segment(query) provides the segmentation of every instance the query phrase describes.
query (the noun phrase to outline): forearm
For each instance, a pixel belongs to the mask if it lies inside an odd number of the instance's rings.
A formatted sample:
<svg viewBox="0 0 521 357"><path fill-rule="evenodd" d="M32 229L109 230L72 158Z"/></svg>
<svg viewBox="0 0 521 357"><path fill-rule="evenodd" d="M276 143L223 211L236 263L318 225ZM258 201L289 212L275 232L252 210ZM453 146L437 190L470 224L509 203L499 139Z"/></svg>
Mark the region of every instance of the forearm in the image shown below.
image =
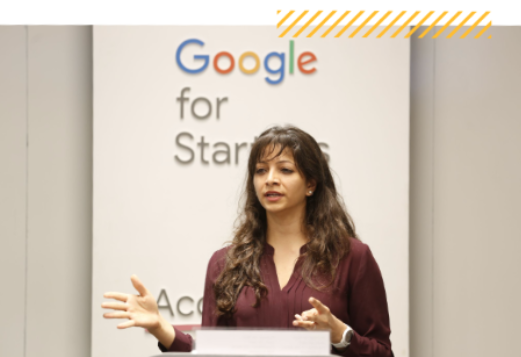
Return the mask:
<svg viewBox="0 0 521 357"><path fill-rule="evenodd" d="M362 336L355 332L352 337L351 342L348 348L344 351L339 351L339 354L346 355L349 350L355 355L364 355L378 357L392 357L392 353L390 344L388 344L379 339L367 337Z"/></svg>
<svg viewBox="0 0 521 357"><path fill-rule="evenodd" d="M175 339L176 335L173 326L169 323L160 315L158 327L153 329L149 329L149 331L161 344L167 348L169 348L172 344Z"/></svg>
<svg viewBox="0 0 521 357"><path fill-rule="evenodd" d="M344 332L347 328L346 324L337 318L335 316L334 319L331 330L331 343L335 344L340 342L343 336Z"/></svg>

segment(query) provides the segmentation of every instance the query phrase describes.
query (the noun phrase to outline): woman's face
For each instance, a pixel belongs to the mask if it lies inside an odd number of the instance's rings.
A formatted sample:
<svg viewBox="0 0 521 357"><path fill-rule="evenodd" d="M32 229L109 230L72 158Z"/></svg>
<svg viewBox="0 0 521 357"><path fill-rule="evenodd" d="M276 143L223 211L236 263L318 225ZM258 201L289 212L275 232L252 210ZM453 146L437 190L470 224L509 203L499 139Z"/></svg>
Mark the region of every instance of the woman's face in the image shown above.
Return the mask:
<svg viewBox="0 0 521 357"><path fill-rule="evenodd" d="M254 173L254 185L257 196L261 204L268 213L287 213L293 210L297 211L305 208L306 202L306 197L311 195L308 191L314 191L315 185L309 184L297 169L292 153L286 149L277 157L272 157L280 150L276 146L274 151L265 150L265 153L257 164Z"/></svg>

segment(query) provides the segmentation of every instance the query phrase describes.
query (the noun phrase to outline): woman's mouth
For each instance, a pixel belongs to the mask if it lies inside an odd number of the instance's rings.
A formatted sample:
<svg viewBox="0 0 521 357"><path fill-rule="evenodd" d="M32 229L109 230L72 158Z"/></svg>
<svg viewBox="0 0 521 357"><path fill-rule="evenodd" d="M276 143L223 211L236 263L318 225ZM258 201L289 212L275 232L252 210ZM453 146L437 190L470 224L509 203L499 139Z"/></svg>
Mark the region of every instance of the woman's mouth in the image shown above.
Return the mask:
<svg viewBox="0 0 521 357"><path fill-rule="evenodd" d="M265 194L266 199L271 202L275 202L281 199L283 195L277 192L269 192Z"/></svg>

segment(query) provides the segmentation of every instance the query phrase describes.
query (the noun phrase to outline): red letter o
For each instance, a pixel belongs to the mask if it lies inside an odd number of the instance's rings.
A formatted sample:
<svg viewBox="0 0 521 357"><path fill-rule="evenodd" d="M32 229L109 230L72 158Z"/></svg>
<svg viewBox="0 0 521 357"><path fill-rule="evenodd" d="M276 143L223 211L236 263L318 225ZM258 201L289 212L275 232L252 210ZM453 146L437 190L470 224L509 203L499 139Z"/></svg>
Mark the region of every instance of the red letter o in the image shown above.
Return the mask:
<svg viewBox="0 0 521 357"><path fill-rule="evenodd" d="M232 55L228 52L219 52L214 58L213 64L215 69L218 73L224 74L228 73L232 71L234 67L234 59ZM229 68L223 70L218 67L218 61L221 56L225 56L229 58L230 60L230 64Z"/></svg>

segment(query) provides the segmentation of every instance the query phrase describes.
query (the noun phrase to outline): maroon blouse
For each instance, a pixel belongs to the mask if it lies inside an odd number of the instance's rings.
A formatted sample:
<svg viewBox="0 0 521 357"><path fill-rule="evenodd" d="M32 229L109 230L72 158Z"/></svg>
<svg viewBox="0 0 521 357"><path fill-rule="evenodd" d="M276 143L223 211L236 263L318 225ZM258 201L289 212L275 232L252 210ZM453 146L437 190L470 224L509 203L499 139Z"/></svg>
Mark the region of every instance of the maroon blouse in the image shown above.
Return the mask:
<svg viewBox="0 0 521 357"><path fill-rule="evenodd" d="M214 313L215 303L213 285L223 268L227 247L214 253L208 265L204 294L202 320L202 327L224 327L295 328L292 324L295 315L312 308L308 301L309 297L315 297L328 307L335 316L355 330L350 345L343 351L332 350L333 353L348 357L353 356L363 356L386 357L392 356L391 347L388 309L383 280L378 266L368 246L357 240L351 238L351 252L341 260L332 289L328 291L318 291L306 285L301 277L301 267L303 259L298 260L293 273L285 287L281 291L273 258L274 248L267 243L260 263L261 277L268 289L267 297L262 299L259 307L254 309L255 295L252 287L245 287L241 290L236 305L236 312L232 318L217 317ZM191 352L193 340L191 336L175 328L176 338L168 350L159 342L159 348L164 352ZM300 253L304 253L307 247L303 246Z"/></svg>

